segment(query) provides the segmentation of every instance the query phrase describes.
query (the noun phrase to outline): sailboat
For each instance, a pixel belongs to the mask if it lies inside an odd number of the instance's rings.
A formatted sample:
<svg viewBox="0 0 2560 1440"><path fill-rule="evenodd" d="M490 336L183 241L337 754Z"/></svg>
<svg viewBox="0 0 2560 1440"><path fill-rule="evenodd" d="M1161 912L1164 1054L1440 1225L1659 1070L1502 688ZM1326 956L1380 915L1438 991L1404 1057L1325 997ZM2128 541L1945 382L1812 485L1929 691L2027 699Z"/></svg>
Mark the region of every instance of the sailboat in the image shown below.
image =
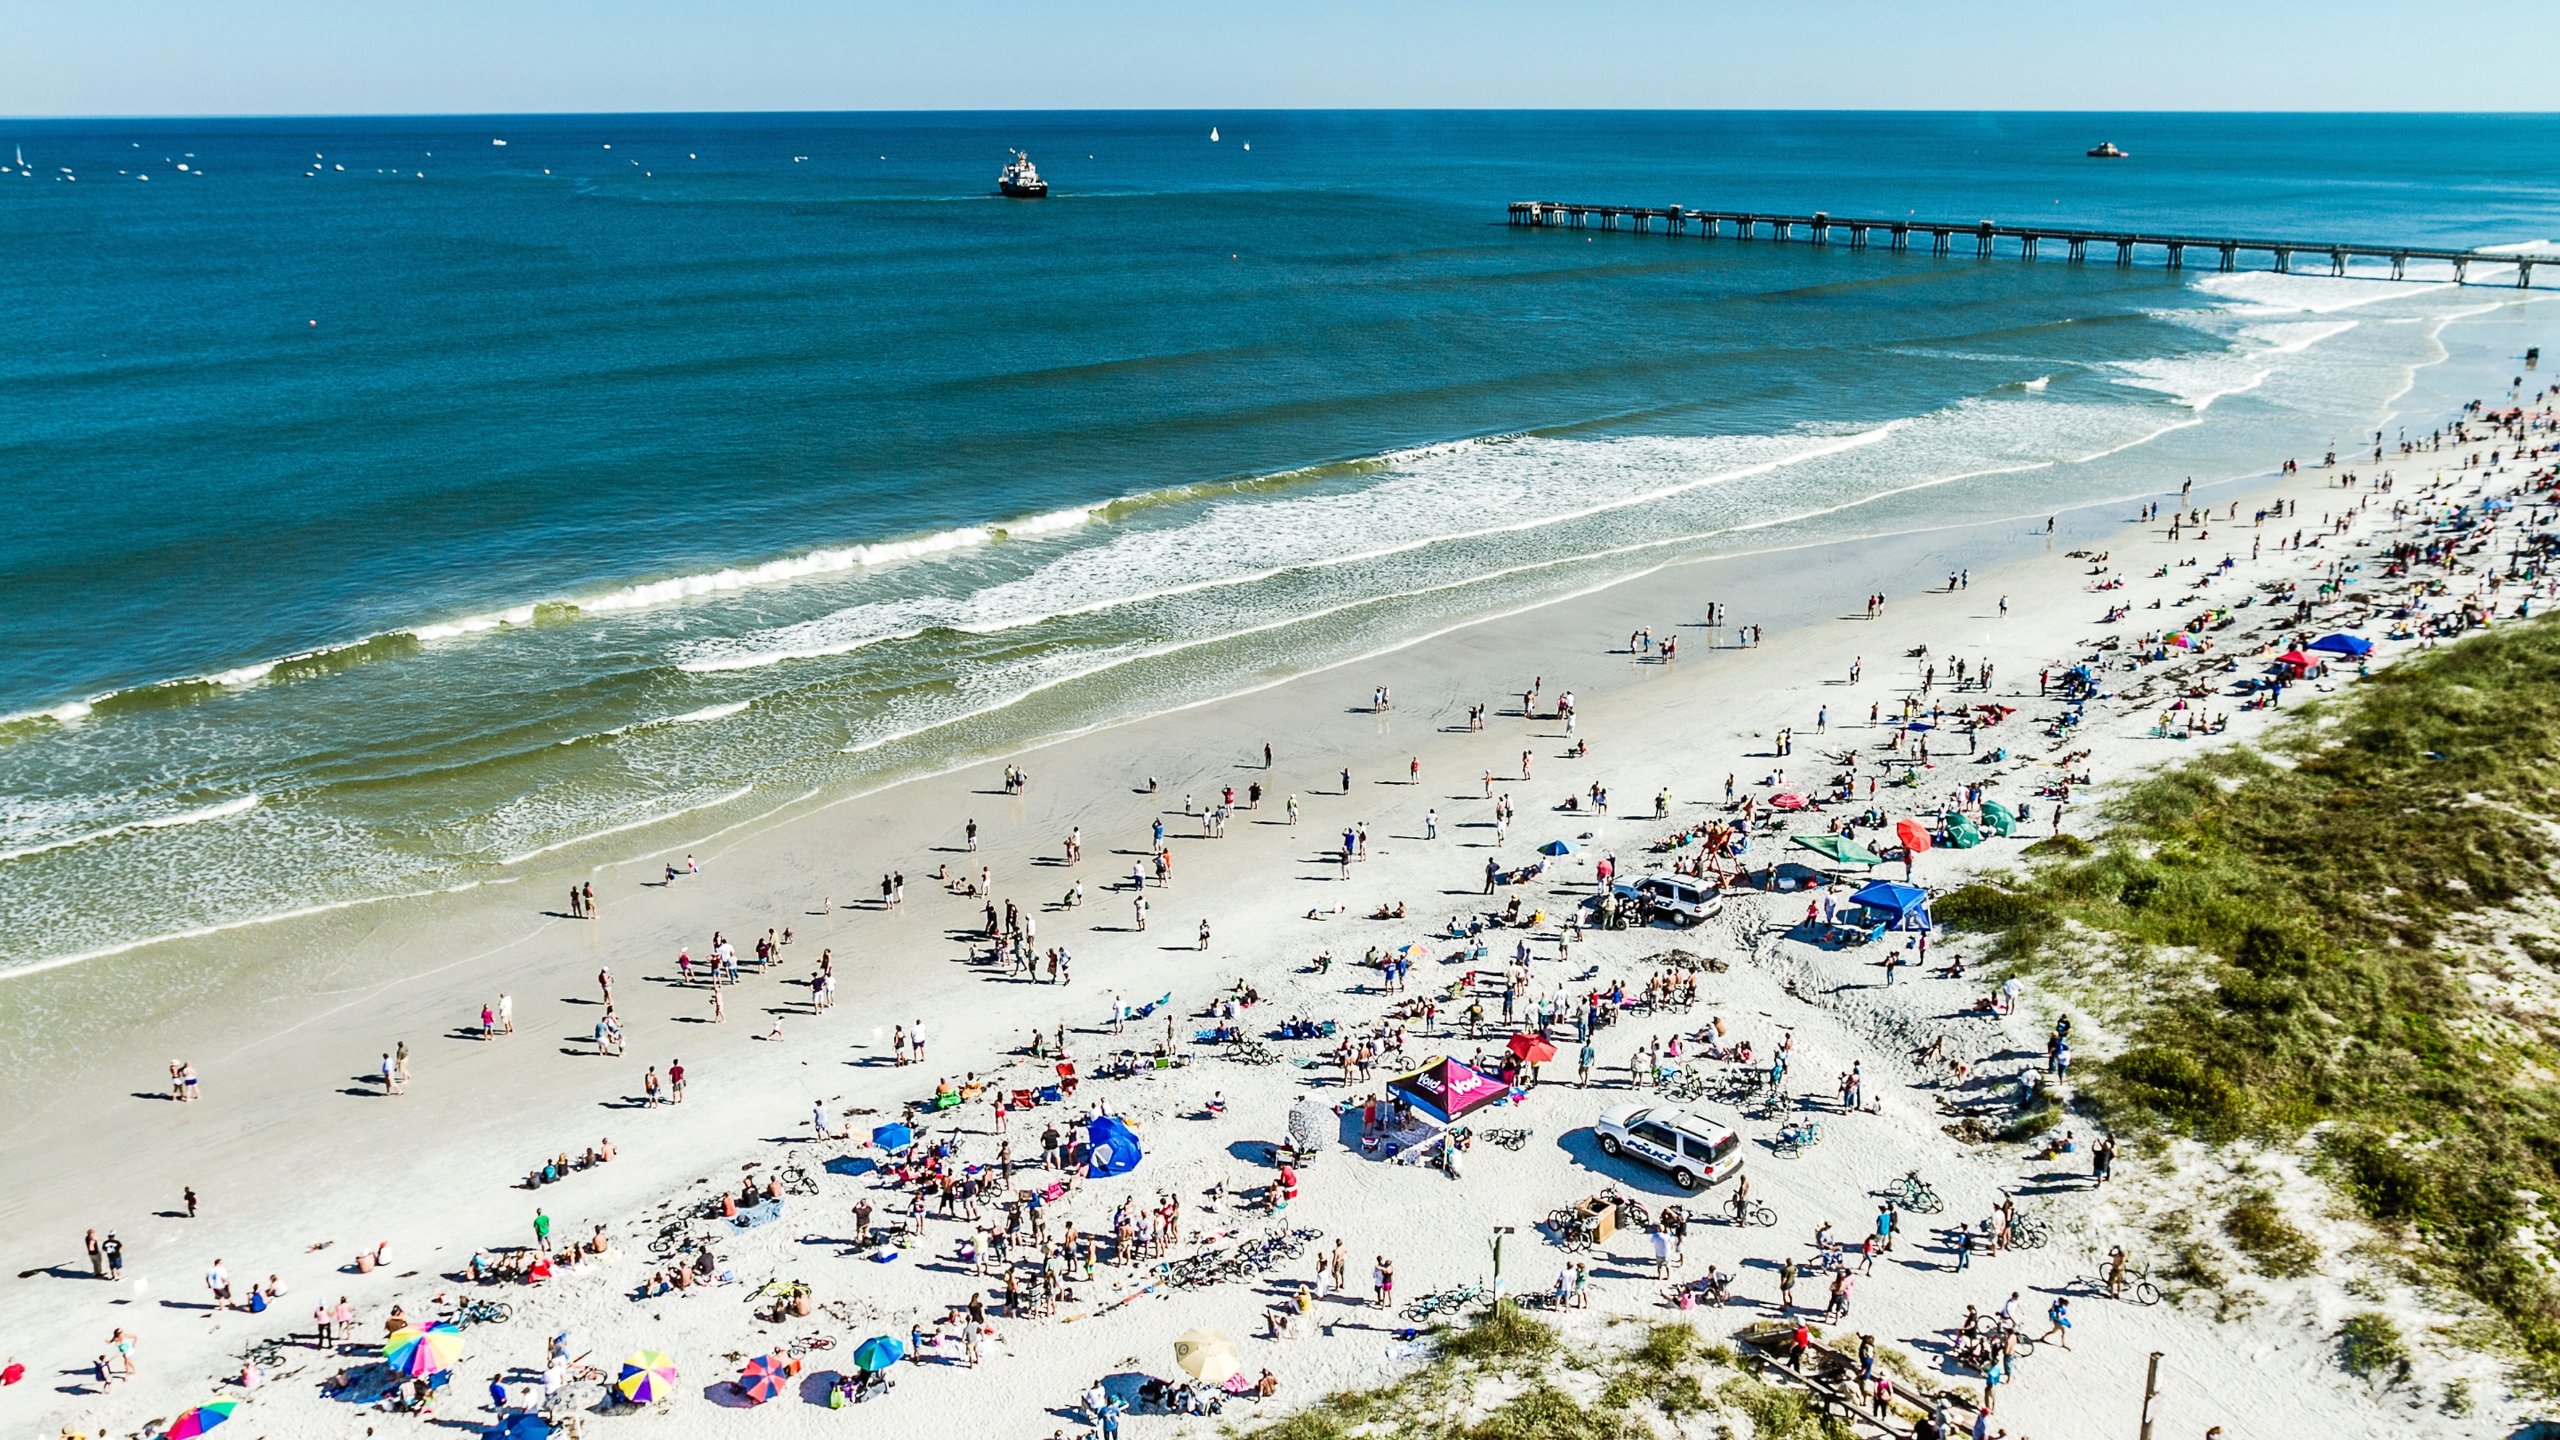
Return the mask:
<svg viewBox="0 0 2560 1440"><path fill-rule="evenodd" d="M1209 137L1212 143L1217 143L1219 139L1219 131L1214 125Z"/></svg>

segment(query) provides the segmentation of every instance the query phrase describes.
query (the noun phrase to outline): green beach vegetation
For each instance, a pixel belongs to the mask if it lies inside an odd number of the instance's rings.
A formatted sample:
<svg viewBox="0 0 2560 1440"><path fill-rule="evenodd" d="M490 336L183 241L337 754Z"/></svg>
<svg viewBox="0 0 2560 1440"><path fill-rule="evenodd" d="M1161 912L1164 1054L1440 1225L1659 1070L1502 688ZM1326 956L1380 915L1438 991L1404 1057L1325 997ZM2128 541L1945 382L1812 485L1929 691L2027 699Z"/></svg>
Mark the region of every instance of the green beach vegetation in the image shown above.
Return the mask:
<svg viewBox="0 0 2560 1440"><path fill-rule="evenodd" d="M1600 1345L1569 1344L1555 1326L1506 1302L1481 1314L1466 1326L1439 1330L1424 1362L1390 1384L1328 1395L1297 1412L1261 1424L1229 1427L1228 1434L1254 1440L1643 1440L1661 1435L1668 1425L1694 1416L1721 1416L1744 1423L1726 1427L1753 1440L1851 1440L1851 1428L1820 1413L1806 1393L1747 1375L1731 1347L1707 1343L1687 1321L1613 1321Z"/></svg>
<svg viewBox="0 0 2560 1440"><path fill-rule="evenodd" d="M1963 886L1936 909L1949 926L1992 934L1996 957L2094 1002L2127 1043L2086 1071L2082 1103L2127 1131L2310 1146L2322 1173L2428 1277L2477 1299L2503 1322L2498 1340L2547 1385L2560 1384L2560 1295L2545 1253L2560 1196L2560 1105L2549 1060L2560 1033L2560 942L2548 930L2560 904L2560 623L2544 619L2511 625L2405 661L2294 715L2261 746L2216 751L2131 786L2108 803L2109 825L2095 841L2037 845L2026 872ZM2318 1245L2255 1192L2224 1217L2221 1232L2268 1275L2303 1274L2319 1265ZM2395 1352L2366 1323L2341 1349L2367 1370Z"/></svg>

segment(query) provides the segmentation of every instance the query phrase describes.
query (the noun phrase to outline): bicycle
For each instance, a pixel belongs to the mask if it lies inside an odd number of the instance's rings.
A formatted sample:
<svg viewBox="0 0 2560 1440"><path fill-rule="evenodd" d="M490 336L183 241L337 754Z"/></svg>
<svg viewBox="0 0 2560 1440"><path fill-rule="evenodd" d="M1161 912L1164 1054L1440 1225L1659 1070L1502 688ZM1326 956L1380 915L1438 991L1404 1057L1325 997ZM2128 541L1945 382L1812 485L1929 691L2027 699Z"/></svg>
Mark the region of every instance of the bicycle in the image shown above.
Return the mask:
<svg viewBox="0 0 2560 1440"><path fill-rule="evenodd" d="M1422 1296L1403 1308L1401 1313L1405 1319L1418 1322L1446 1313L1454 1313L1483 1298L1486 1289L1480 1284L1469 1284L1444 1291Z"/></svg>
<svg viewBox="0 0 2560 1440"><path fill-rule="evenodd" d="M785 1354L796 1359L813 1351L822 1352L833 1348L835 1343L832 1338L822 1334L813 1333L795 1338L786 1345Z"/></svg>
<svg viewBox="0 0 2560 1440"><path fill-rule="evenodd" d="M1740 1210L1728 1206L1723 1214L1728 1221L1747 1227L1772 1227L1778 1222L1774 1210L1764 1202L1753 1200Z"/></svg>
<svg viewBox="0 0 2560 1440"><path fill-rule="evenodd" d="M1494 1145L1509 1151L1520 1151L1533 1134L1529 1129L1489 1129L1481 1132L1481 1138Z"/></svg>
<svg viewBox="0 0 2560 1440"><path fill-rule="evenodd" d="M2139 1270L2128 1267L2121 1278L2118 1287L2111 1293L2104 1273L2083 1277L2075 1283L2096 1297L2124 1300L2147 1307L2159 1303L2165 1296L2147 1266Z"/></svg>
<svg viewBox="0 0 2560 1440"><path fill-rule="evenodd" d="M1774 1154L1789 1157L1800 1156L1803 1152L1821 1141L1824 1128L1819 1120L1799 1122L1791 1122L1782 1127L1771 1143Z"/></svg>
<svg viewBox="0 0 2560 1440"><path fill-rule="evenodd" d="M282 1341L270 1339L256 1342L240 1354L245 1364L253 1364L264 1370L272 1370L282 1365L287 1358L289 1352Z"/></svg>
<svg viewBox="0 0 2560 1440"><path fill-rule="evenodd" d="M795 1163L786 1165L777 1175L783 1191L788 1194L804 1196L818 1193L819 1186L803 1167Z"/></svg>
<svg viewBox="0 0 2560 1440"><path fill-rule="evenodd" d="M1885 1192L1896 1200L1900 1208L1922 1214L1936 1214L1944 1208L1942 1199L1914 1168Z"/></svg>
<svg viewBox="0 0 2560 1440"><path fill-rule="evenodd" d="M506 1324L512 1320L512 1308L503 1302L466 1298L454 1311L450 1321L458 1327L480 1324Z"/></svg>

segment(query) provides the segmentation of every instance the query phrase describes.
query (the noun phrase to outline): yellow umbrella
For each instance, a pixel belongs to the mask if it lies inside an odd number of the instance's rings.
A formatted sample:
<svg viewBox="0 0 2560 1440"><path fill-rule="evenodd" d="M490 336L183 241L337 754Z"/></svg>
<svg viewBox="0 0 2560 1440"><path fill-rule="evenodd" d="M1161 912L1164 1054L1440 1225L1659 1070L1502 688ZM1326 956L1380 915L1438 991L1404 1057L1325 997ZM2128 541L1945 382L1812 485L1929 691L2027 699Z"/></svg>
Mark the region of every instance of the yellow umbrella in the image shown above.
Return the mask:
<svg viewBox="0 0 2560 1440"><path fill-rule="evenodd" d="M1206 1384L1217 1385L1241 1373L1243 1367L1232 1340L1218 1332L1195 1329L1184 1334L1175 1341L1174 1350L1177 1363L1184 1371Z"/></svg>
<svg viewBox="0 0 2560 1440"><path fill-rule="evenodd" d="M678 1373L674 1362L662 1352L641 1350L626 1358L614 1388L626 1401L643 1405L661 1402L671 1398Z"/></svg>

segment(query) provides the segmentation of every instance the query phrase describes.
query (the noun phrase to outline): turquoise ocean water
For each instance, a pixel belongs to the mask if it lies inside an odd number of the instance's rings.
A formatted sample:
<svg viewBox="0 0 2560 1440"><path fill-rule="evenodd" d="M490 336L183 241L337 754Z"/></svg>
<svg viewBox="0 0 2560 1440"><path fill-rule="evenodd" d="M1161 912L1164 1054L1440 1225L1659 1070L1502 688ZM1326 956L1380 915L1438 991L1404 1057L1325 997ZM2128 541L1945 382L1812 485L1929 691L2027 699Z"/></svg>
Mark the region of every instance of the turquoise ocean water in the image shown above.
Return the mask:
<svg viewBox="0 0 2560 1440"><path fill-rule="evenodd" d="M2346 445L2432 355L2435 327L2495 294L2407 285L1506 230L1503 204L1523 198L2063 222L2478 247L2560 237L2560 121L2549 117L1243 114L610 117L1 123L0 346L0 970L367 896L453 888L638 842L671 815L701 822L1237 687L1679 556L2039 512ZM992 193L1008 146L1028 148L1056 189L1038 204ZM2103 138L2132 160L2082 159Z"/></svg>

